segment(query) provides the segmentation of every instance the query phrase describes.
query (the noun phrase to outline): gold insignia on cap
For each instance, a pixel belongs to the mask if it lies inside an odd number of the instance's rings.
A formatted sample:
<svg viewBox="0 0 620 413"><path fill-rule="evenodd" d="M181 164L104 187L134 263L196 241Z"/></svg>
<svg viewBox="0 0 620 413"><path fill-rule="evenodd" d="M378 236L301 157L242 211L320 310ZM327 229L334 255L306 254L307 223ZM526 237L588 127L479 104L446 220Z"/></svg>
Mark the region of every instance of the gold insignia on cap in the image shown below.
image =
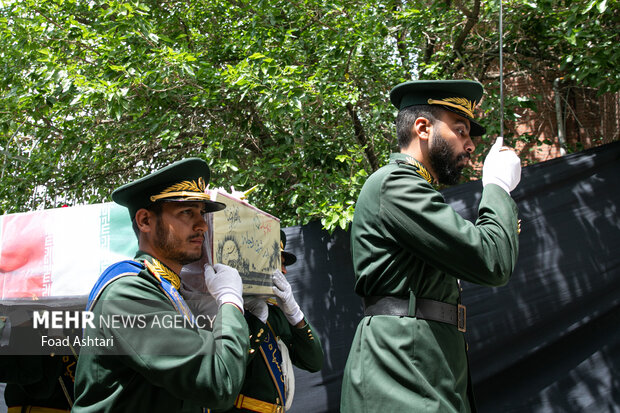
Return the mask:
<svg viewBox="0 0 620 413"><path fill-rule="evenodd" d="M474 117L474 110L476 105L476 101L471 101L465 98L459 97L453 97L440 100L428 99L428 104L435 104L449 106L457 109L462 111L466 114L473 119Z"/></svg>
<svg viewBox="0 0 620 413"><path fill-rule="evenodd" d="M150 199L152 203L160 199L179 197L186 197L187 200L210 200L209 194L205 193L206 184L204 180L201 176L196 183L196 181L183 181L173 185L163 190L160 194L151 196Z"/></svg>

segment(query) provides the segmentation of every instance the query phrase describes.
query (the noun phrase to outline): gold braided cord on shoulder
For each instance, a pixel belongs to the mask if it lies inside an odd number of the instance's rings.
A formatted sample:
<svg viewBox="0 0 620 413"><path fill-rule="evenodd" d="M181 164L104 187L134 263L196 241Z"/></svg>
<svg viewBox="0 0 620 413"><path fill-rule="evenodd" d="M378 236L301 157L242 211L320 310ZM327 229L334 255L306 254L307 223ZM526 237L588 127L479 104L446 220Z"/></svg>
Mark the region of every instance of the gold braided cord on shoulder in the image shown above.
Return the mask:
<svg viewBox="0 0 620 413"><path fill-rule="evenodd" d="M154 275L161 281L161 277L169 281L173 287L177 290L180 288L181 282L180 278L178 275L168 268L157 259L153 258L152 263L146 260L144 261L146 266L149 270Z"/></svg>
<svg viewBox="0 0 620 413"><path fill-rule="evenodd" d="M432 185L433 183L433 178L432 176L424 166L412 157L408 156L406 158L407 162L416 168L418 172L428 183Z"/></svg>
<svg viewBox="0 0 620 413"><path fill-rule="evenodd" d="M474 119L474 110L477 103L461 97L454 97L440 100L428 99L428 104L435 104L449 106L457 109L462 111L467 114L470 118Z"/></svg>
<svg viewBox="0 0 620 413"><path fill-rule="evenodd" d="M204 180L201 176L196 183L196 181L183 181L173 185L163 190L160 194L151 196L150 199L152 203L160 199L176 197L189 197L196 200L210 200L209 194L205 193L206 184Z"/></svg>

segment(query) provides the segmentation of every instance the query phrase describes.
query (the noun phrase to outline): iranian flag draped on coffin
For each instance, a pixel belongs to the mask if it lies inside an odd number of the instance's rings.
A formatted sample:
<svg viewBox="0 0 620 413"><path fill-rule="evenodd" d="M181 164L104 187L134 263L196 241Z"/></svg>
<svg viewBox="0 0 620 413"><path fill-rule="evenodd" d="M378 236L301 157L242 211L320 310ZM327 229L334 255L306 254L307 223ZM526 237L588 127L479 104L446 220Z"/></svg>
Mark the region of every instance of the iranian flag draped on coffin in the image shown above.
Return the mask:
<svg viewBox="0 0 620 413"><path fill-rule="evenodd" d="M87 296L102 271L114 262L133 258L138 248L137 239L133 232L127 209L114 203L97 204L46 210L0 216L0 300L35 300L47 297ZM211 197L227 205L226 210L208 215L211 260L238 268L244 282L244 294L271 294L271 273L280 267L280 223L278 219L229 194L219 191L211 191Z"/></svg>

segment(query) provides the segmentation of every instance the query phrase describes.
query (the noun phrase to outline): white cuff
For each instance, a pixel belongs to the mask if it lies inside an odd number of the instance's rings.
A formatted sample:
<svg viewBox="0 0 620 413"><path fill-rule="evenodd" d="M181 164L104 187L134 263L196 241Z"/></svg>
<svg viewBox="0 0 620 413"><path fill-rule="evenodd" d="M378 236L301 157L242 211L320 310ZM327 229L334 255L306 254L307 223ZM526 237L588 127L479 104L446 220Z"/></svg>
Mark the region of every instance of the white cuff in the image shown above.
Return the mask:
<svg viewBox="0 0 620 413"><path fill-rule="evenodd" d="M229 293L225 293L218 297L218 306L220 306L226 303L231 303L236 305L242 312L243 314L244 310L243 299L234 294Z"/></svg>
<svg viewBox="0 0 620 413"><path fill-rule="evenodd" d="M285 314L287 319L291 325L295 325L299 323L300 321L304 319L304 315L299 306L293 315Z"/></svg>
<svg viewBox="0 0 620 413"><path fill-rule="evenodd" d="M505 183L498 179L486 179L488 180L483 180L483 187L489 184L494 184L498 186L508 193L510 196L510 191L508 185L505 184Z"/></svg>

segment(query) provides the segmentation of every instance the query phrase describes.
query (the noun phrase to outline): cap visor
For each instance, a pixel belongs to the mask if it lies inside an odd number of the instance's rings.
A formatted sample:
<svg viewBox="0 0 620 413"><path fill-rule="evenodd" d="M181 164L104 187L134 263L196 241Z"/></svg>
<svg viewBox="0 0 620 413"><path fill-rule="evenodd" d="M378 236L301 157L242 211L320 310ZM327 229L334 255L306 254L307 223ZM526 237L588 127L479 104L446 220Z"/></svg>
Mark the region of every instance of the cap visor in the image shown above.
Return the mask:
<svg viewBox="0 0 620 413"><path fill-rule="evenodd" d="M284 259L284 265L287 266L294 264L297 260L296 256L293 254L288 252L282 251L281 253Z"/></svg>

